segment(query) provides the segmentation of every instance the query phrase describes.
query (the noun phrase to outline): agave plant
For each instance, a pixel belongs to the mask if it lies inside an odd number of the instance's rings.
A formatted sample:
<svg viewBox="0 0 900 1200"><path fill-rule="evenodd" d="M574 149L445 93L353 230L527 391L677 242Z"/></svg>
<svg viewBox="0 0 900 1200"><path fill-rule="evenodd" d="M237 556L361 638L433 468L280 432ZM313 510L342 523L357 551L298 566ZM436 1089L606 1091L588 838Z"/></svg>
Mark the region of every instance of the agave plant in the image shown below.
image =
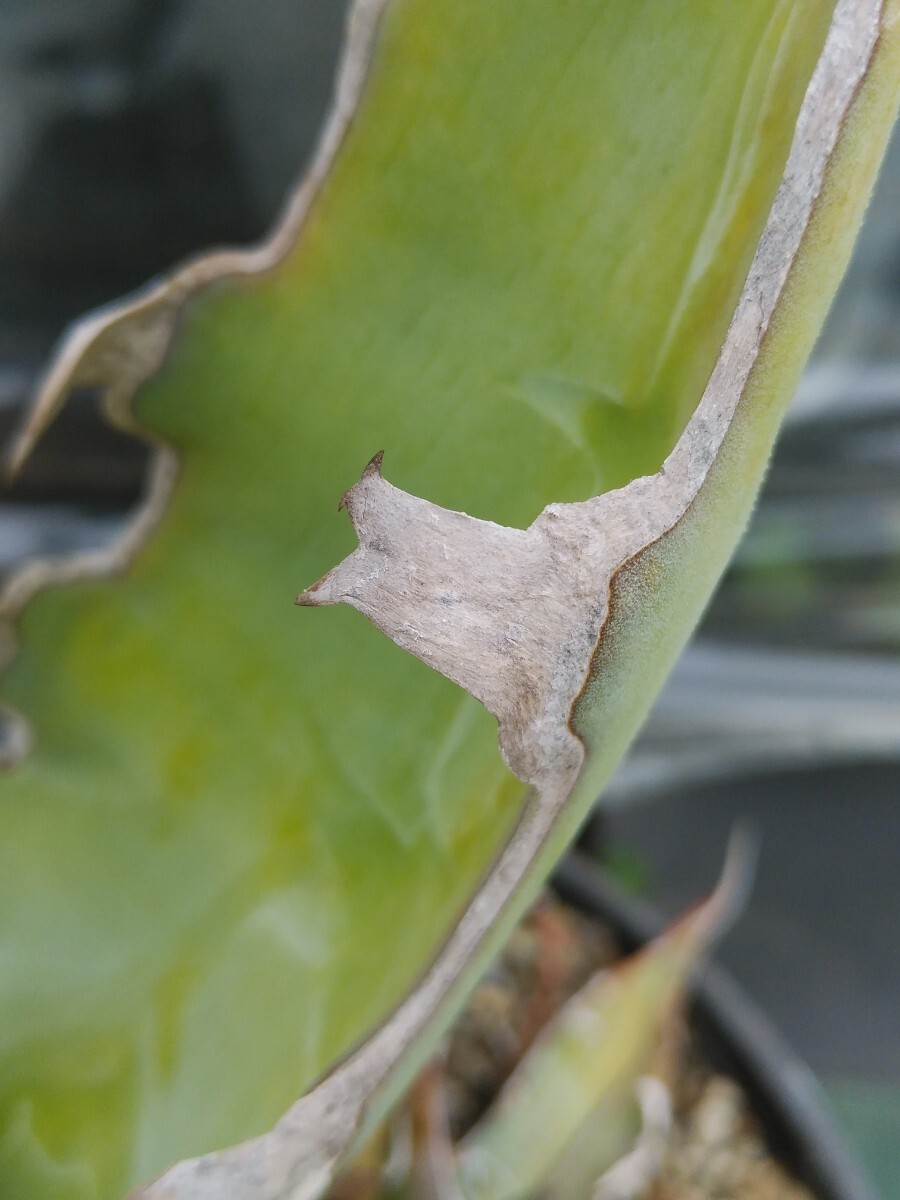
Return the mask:
<svg viewBox="0 0 900 1200"><path fill-rule="evenodd" d="M30 566L11 581L1 602L20 643L5 675L10 769L4 781L0 1022L0 1194L24 1200L116 1200L137 1186L146 1199L315 1197L379 1121L433 1049L483 967L535 895L634 735L742 532L780 419L847 259L898 102L900 33L897 0L757 0L743 5L527 0L357 0L330 119L312 167L271 238L257 248L204 256L71 330L50 367L11 457L17 466L74 388L98 387L110 419L156 447L144 506L114 550Z"/></svg>

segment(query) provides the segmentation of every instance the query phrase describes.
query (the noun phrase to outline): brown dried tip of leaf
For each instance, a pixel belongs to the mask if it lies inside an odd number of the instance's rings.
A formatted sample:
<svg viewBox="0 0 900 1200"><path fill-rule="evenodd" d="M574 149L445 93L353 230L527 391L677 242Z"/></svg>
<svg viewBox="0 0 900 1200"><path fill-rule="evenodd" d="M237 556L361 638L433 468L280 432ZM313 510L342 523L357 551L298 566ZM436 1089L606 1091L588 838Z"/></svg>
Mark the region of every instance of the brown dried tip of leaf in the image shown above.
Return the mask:
<svg viewBox="0 0 900 1200"><path fill-rule="evenodd" d="M359 548L296 599L301 606L319 606L345 602L357 608L392 640L468 690L499 719L502 751L514 772L527 782L539 784L546 769L558 776L578 769L582 747L567 730L569 708L583 681L604 613L604 600L611 567L606 544L593 539L593 504L551 506L526 530L508 528L438 506L395 488L383 477L379 453L341 499L358 536Z"/></svg>

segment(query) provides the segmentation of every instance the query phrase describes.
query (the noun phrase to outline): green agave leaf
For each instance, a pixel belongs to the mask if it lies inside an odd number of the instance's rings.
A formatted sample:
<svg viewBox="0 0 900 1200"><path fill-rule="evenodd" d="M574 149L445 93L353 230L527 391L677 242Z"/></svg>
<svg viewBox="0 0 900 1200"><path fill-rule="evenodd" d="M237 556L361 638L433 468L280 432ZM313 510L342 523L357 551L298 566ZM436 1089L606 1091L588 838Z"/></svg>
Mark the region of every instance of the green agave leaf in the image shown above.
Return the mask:
<svg viewBox="0 0 900 1200"><path fill-rule="evenodd" d="M74 329L51 369L15 455L20 460L73 385L100 384L111 416L160 443L147 506L123 547L81 562L33 567L10 586L3 609L19 618L22 649L8 671L4 693L35 740L4 781L0 918L0 1196L110 1200L183 1156L202 1154L143 1190L146 1197L309 1197L420 1062L484 960L536 889L627 744L709 593L747 514L781 412L844 264L897 100L896 3L759 0L746 4L608 2L362 0L355 11L332 119L312 171L271 241L256 250L213 254ZM350 529L331 510L336 495L382 445L400 493L373 466L347 498L363 546L305 600L349 599L415 654L470 689L499 717L508 770L497 754L492 719L471 699L345 609L297 614L289 596L351 549Z"/></svg>

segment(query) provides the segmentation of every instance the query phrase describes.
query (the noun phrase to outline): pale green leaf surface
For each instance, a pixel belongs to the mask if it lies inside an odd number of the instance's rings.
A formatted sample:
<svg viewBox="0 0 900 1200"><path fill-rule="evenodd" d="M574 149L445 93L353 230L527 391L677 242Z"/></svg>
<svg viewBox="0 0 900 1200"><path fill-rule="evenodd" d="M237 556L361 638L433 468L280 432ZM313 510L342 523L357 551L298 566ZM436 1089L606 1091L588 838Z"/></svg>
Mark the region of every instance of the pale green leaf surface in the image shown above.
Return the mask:
<svg viewBox="0 0 900 1200"><path fill-rule="evenodd" d="M525 526L548 500L575 500L658 468L703 390L779 180L798 109L832 11L820 0L645 3L396 0L389 8L363 104L292 254L259 281L223 284L190 302L166 370L139 395L139 415L183 453L183 470L166 517L125 579L41 595L22 619L22 647L3 690L37 730L34 753L3 782L0 905L0 1197L108 1200L175 1159L262 1132L331 1061L382 1017L414 981L513 825L524 791L500 763L491 719L450 684L397 650L350 610L296 612L292 594L351 549L352 536L332 505L375 449L388 449L392 477L411 493L503 523ZM661 677L722 563L718 544L684 591L653 667L630 689L621 682L638 637L618 639L600 705L614 704L605 752L584 777L579 812L651 699L647 674ZM773 404L752 432L732 512L747 506L801 347L772 368ZM733 541L737 519L728 510L720 547ZM698 533L684 554L706 555Z"/></svg>
<svg viewBox="0 0 900 1200"><path fill-rule="evenodd" d="M505 1085L496 1101L462 1144L458 1165L463 1195L484 1200L519 1200L523 1197L547 1194L573 1200L592 1195L597 1179L632 1149L640 1128L637 1094L638 1082L645 1075L665 1076L668 1067L665 1038L671 1041L687 977L728 914L716 895L622 963L593 977L548 1024Z"/></svg>

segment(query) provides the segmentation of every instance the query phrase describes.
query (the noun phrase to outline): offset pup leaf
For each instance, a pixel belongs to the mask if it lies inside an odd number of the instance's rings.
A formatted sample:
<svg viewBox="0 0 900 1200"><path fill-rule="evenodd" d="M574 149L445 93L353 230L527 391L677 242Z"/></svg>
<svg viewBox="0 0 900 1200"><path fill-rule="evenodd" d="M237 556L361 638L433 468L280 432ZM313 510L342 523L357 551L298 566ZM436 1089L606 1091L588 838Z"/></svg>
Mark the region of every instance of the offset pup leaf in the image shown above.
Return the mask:
<svg viewBox="0 0 900 1200"><path fill-rule="evenodd" d="M514 1200L537 1195L571 1200L624 1192L597 1192L598 1182L611 1171L620 1179L626 1177L647 1183L654 1176L666 1144L665 1127L672 1108L668 1088L673 1061L669 1050L689 974L742 908L752 866L742 841L736 839L717 891L640 951L588 981L545 1028L515 1070L491 1108L464 1140L457 1160L461 1194L481 1200ZM637 1098L645 1098L646 1129L641 1140Z"/></svg>
<svg viewBox="0 0 900 1200"><path fill-rule="evenodd" d="M745 521L781 415L848 254L897 102L897 0L758 0L745 4L508 0L364 0L356 8L334 112L312 171L272 240L256 250L209 256L77 327L59 351L16 453L19 460L74 385L100 385L111 416L161 445L147 507L118 553L26 571L3 600L23 642L4 683L20 736L0 807L0 1190L23 1200L110 1200L192 1154L143 1190L144 1197L310 1197L418 1066L489 955L535 892L628 743L698 615ZM349 554L350 530L332 514L335 496L380 446L401 492L371 467L346 500L361 546L303 598L315 604L348 599L415 654L404 655L346 608L297 614L289 597ZM500 720L503 766L489 715L437 672L468 686Z"/></svg>

